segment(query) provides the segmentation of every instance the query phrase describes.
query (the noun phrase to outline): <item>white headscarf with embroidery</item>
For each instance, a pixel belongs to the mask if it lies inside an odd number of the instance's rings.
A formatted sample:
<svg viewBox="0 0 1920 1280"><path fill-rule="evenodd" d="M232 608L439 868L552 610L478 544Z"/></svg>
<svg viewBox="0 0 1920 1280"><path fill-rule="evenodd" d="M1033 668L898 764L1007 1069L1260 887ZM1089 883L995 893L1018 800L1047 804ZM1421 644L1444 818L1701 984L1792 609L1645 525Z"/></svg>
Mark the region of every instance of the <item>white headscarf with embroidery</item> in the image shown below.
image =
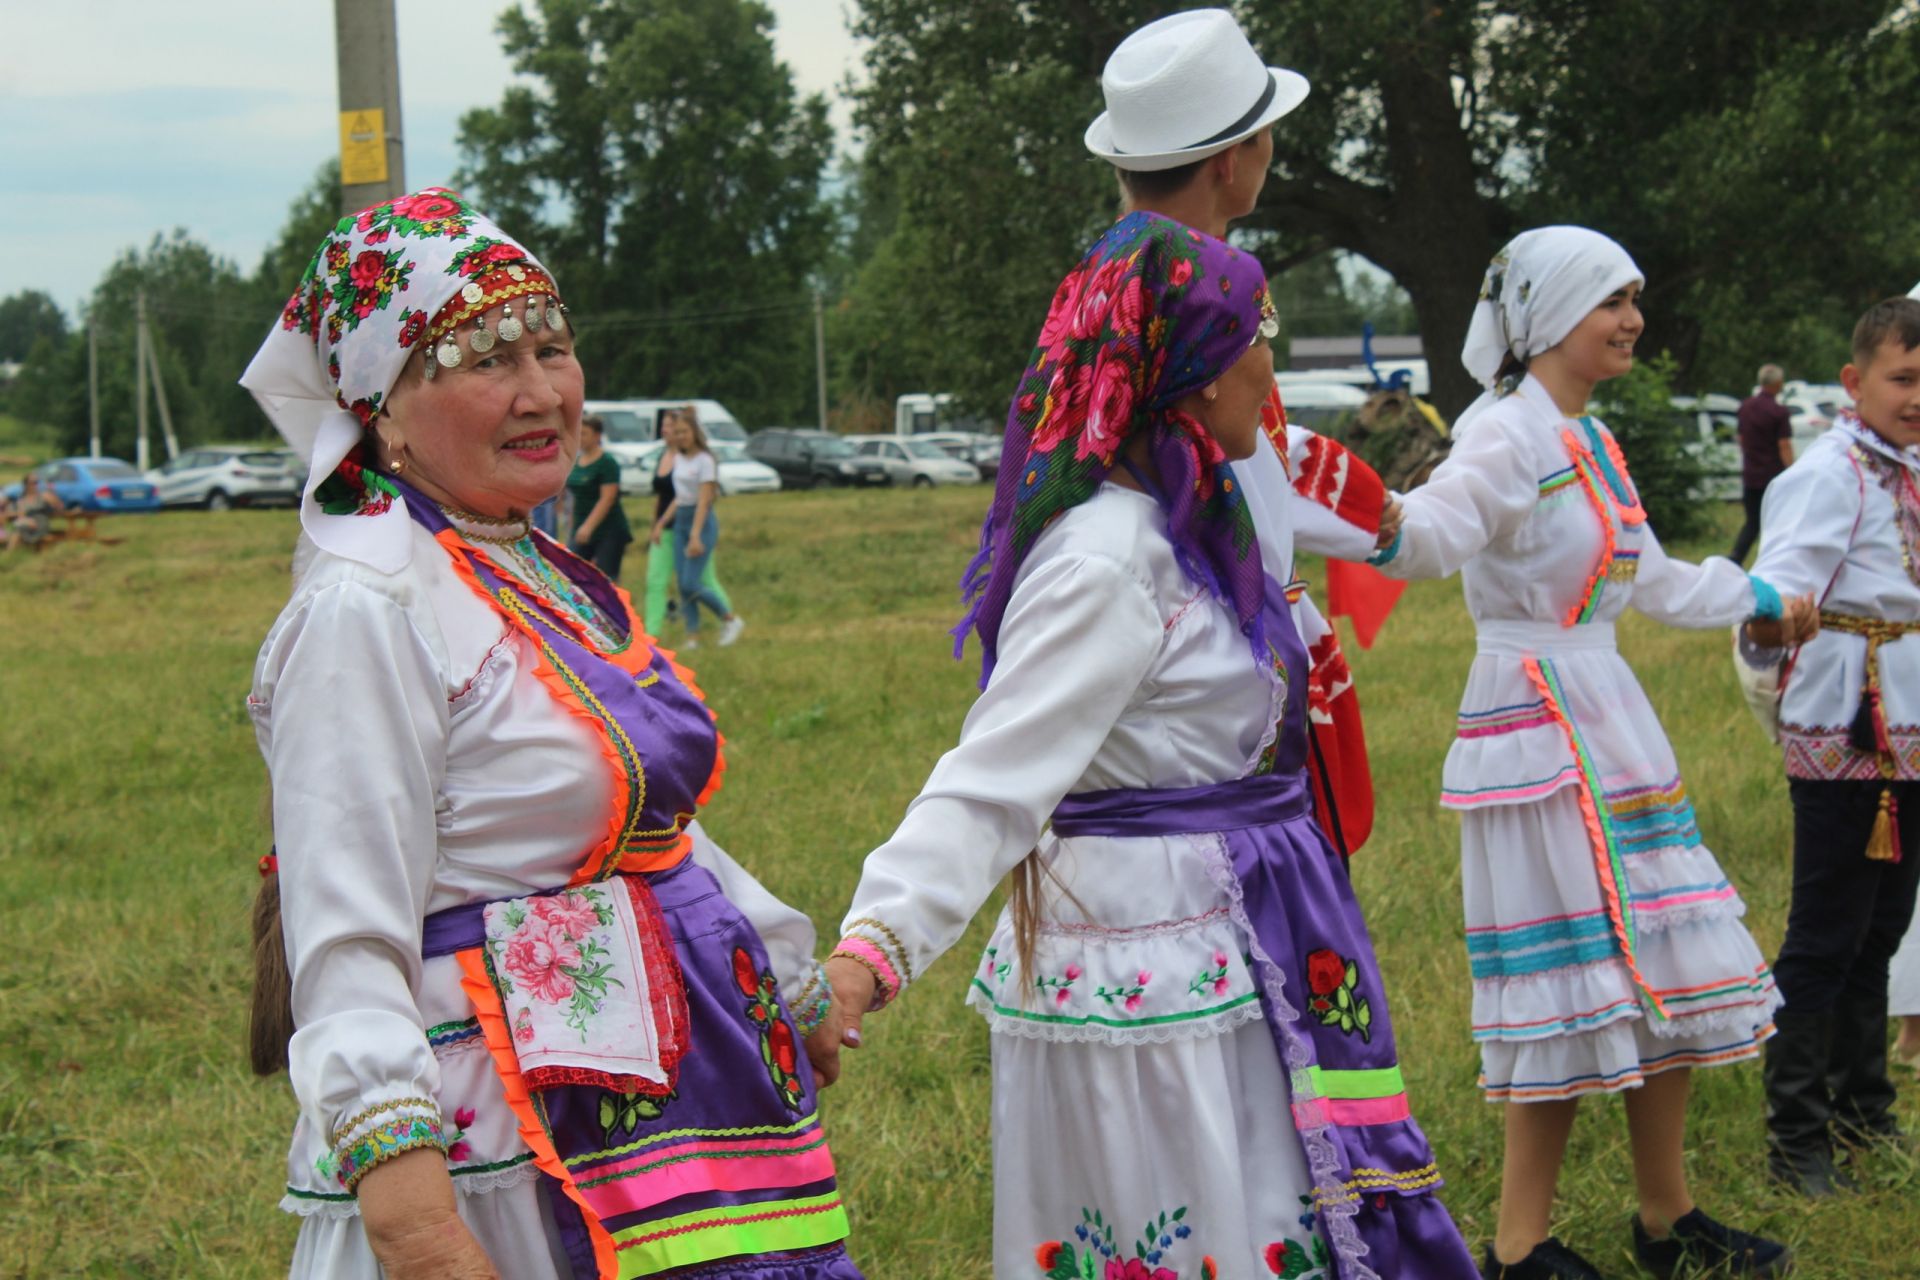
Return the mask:
<svg viewBox="0 0 1920 1280"><path fill-rule="evenodd" d="M1631 283L1644 282L1644 275L1623 247L1601 233L1579 226L1550 226L1522 232L1494 257L1488 268L1461 356L1466 369L1488 390L1460 419L1456 428L1506 390L1495 385L1502 364L1509 353L1523 363L1561 343L1583 319L1613 293Z"/></svg>
<svg viewBox="0 0 1920 1280"><path fill-rule="evenodd" d="M485 343L511 339L504 323L495 334L480 328L476 317L505 302L521 298L519 327L563 329L557 287L536 258L451 190L429 187L341 219L316 252L282 314L240 380L309 469L301 513L302 528L318 547L388 573L404 567L411 553L411 521L390 482L349 458L379 415L396 381L417 349L433 362L438 342L460 361L459 326L474 324L468 339L486 332Z"/></svg>

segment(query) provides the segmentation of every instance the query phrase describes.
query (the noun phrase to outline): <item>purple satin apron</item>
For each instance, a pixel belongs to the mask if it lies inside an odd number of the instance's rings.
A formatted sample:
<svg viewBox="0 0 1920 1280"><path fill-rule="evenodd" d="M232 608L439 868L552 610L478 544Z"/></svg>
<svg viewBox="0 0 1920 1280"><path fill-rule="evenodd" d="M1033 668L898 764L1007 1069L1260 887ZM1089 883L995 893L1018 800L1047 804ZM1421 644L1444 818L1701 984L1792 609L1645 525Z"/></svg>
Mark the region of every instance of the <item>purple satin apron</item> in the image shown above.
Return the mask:
<svg viewBox="0 0 1920 1280"><path fill-rule="evenodd" d="M817 1116L815 1081L758 935L709 872L688 859L643 877L666 925L686 992L688 1046L670 1094L661 1098L572 1083L532 1091L533 1109L581 1194L614 1242L618 1278L649 1276L722 1280L862 1280L841 1243L848 1231L830 1154ZM629 770L631 805L608 875L624 852L656 852L677 838L714 766L719 743L708 709L657 650L637 677L588 648L532 594L495 570L480 550L466 559L496 606L530 620L546 660L612 728L620 766ZM600 1276L583 1210L544 1170L540 1178L576 1280ZM483 946L484 901L436 912L424 921L423 956L434 958ZM616 621L633 622L611 583L588 563L549 542L541 548L551 563ZM413 518L436 535L449 524L431 503L401 484Z"/></svg>
<svg viewBox="0 0 1920 1280"><path fill-rule="evenodd" d="M1410 1112L1396 1056L1386 995L1367 930L1343 861L1314 820L1305 764L1307 652L1294 626L1283 589L1268 576L1264 626L1271 658L1289 690L1268 772L1209 786L1156 790L1122 789L1070 795L1054 811L1055 834L1124 837L1190 835L1218 839L1231 874L1235 918L1248 930L1268 1028L1289 1078L1294 1122L1306 1155L1338 1280L1467 1280L1480 1274L1449 1214L1433 1193L1442 1183L1429 1145Z"/></svg>

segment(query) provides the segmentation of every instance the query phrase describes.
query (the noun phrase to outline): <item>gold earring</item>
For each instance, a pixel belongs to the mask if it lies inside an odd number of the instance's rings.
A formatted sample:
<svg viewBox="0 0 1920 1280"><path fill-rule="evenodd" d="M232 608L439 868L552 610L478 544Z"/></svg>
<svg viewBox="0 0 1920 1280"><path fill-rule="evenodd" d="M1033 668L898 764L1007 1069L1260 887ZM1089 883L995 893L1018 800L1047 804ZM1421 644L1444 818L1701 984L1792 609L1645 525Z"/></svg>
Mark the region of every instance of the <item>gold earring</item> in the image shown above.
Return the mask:
<svg viewBox="0 0 1920 1280"><path fill-rule="evenodd" d="M405 467L405 457L406 447L404 443L396 447L389 442L386 446L395 455L390 460L388 464L390 472L396 475L401 474Z"/></svg>
<svg viewBox="0 0 1920 1280"><path fill-rule="evenodd" d="M1213 387L1208 387L1203 390L1202 394L1204 402L1211 404L1217 399L1217 392Z"/></svg>

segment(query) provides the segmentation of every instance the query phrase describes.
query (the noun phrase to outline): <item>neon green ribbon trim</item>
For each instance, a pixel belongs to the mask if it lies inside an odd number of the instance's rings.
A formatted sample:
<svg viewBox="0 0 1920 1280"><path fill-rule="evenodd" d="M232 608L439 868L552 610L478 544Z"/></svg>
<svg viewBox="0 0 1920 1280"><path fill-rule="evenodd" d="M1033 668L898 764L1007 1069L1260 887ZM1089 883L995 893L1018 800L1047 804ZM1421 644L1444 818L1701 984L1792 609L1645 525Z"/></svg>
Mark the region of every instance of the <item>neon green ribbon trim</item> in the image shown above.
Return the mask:
<svg viewBox="0 0 1920 1280"><path fill-rule="evenodd" d="M718 1207L631 1227L613 1234L621 1280L735 1256L817 1247L845 1238L851 1229L838 1192L811 1197Z"/></svg>
<svg viewBox="0 0 1920 1280"><path fill-rule="evenodd" d="M1348 1070L1329 1070L1314 1066L1308 1067L1309 1081L1319 1097L1334 1099L1363 1100L1397 1096L1405 1092L1405 1083L1398 1065L1388 1068Z"/></svg>

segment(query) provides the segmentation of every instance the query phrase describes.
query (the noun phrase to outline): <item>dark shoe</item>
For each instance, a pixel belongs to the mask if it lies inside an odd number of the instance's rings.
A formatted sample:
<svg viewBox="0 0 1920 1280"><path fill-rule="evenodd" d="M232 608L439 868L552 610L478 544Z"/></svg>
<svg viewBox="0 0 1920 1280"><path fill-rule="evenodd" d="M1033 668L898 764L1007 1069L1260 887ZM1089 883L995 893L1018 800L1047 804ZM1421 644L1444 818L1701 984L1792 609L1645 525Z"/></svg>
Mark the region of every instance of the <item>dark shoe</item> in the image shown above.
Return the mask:
<svg viewBox="0 0 1920 1280"><path fill-rule="evenodd" d="M1642 1266L1664 1280L1671 1280L1685 1263L1695 1269L1737 1276L1774 1277L1788 1275L1793 1264L1790 1252L1784 1244L1723 1225L1696 1208L1674 1223L1666 1239L1653 1240L1636 1213L1632 1221L1635 1256Z"/></svg>
<svg viewBox="0 0 1920 1280"><path fill-rule="evenodd" d="M1897 1094L1888 1072L1888 1017L1885 997L1870 999L1851 992L1842 996L1834 1006L1827 1083L1830 1089L1834 1139L1848 1146L1863 1146L1874 1142L1901 1141L1904 1136L1893 1112Z"/></svg>
<svg viewBox="0 0 1920 1280"><path fill-rule="evenodd" d="M1830 1129L1831 1109L1828 1080L1834 1018L1827 1010L1797 1013L1783 1009L1776 1020L1777 1033L1765 1043L1763 1075L1767 1104L1769 1171L1772 1177L1808 1197L1822 1198L1849 1188L1835 1167Z"/></svg>
<svg viewBox="0 0 1920 1280"><path fill-rule="evenodd" d="M1550 1237L1534 1247L1527 1257L1520 1262L1507 1264L1499 1262L1491 1245L1487 1246L1481 1272L1484 1280L1604 1280L1600 1272L1555 1237Z"/></svg>

